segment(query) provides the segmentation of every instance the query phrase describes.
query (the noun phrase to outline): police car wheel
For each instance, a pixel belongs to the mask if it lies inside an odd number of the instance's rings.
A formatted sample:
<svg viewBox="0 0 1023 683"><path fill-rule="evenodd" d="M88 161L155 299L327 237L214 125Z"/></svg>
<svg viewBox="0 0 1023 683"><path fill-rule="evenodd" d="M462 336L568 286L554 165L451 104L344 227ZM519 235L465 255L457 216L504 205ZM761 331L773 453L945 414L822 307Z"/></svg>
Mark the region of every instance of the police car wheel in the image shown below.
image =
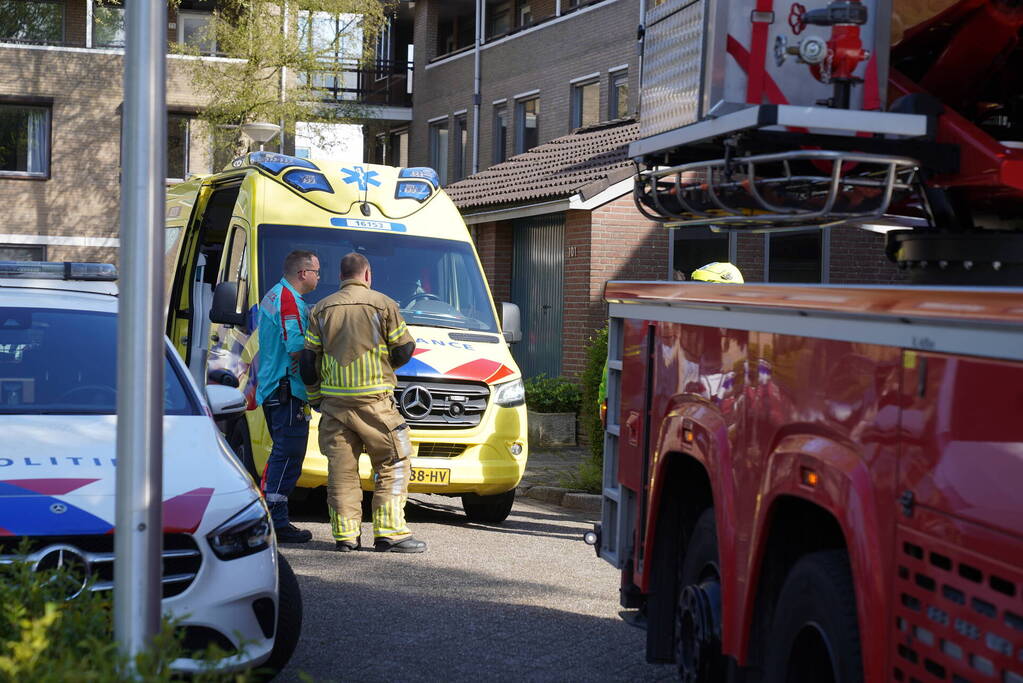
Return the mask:
<svg viewBox="0 0 1023 683"><path fill-rule="evenodd" d="M470 522L489 524L500 524L508 517L514 502L515 490L513 489L504 493L488 496L473 494L465 494L462 498L463 508Z"/></svg>
<svg viewBox="0 0 1023 683"><path fill-rule="evenodd" d="M299 640L303 618L303 606L300 588L296 576L285 557L278 552L279 572L278 617L274 645L269 658L256 672L265 676L265 680L270 680L286 666L294 653Z"/></svg>

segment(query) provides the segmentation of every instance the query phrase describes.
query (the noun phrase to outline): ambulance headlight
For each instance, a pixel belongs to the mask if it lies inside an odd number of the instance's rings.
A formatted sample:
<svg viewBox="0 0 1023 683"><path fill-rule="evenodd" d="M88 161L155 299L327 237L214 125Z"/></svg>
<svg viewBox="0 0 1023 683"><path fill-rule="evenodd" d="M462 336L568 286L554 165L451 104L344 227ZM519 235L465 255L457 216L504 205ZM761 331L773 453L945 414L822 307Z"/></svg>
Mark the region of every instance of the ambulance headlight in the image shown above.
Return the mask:
<svg viewBox="0 0 1023 683"><path fill-rule="evenodd" d="M520 378L512 381L495 386L494 391L494 399L497 404L504 407L512 407L524 404L525 400L525 393L523 381Z"/></svg>
<svg viewBox="0 0 1023 683"><path fill-rule="evenodd" d="M206 538L217 557L223 560L231 560L259 552L269 547L273 531L268 511L262 500L257 498L253 503L209 533Z"/></svg>

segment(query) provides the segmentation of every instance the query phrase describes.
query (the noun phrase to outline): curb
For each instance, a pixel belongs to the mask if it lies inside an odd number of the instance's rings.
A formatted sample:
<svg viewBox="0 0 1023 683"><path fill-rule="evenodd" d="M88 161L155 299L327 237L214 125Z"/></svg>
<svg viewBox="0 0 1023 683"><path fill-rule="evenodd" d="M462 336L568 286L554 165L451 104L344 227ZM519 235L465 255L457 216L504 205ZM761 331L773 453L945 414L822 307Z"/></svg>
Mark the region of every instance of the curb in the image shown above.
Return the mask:
<svg viewBox="0 0 1023 683"><path fill-rule="evenodd" d="M601 511L602 498L600 495L583 493L578 491L561 487L536 485L534 486L520 485L517 490L517 495L579 511L597 513Z"/></svg>

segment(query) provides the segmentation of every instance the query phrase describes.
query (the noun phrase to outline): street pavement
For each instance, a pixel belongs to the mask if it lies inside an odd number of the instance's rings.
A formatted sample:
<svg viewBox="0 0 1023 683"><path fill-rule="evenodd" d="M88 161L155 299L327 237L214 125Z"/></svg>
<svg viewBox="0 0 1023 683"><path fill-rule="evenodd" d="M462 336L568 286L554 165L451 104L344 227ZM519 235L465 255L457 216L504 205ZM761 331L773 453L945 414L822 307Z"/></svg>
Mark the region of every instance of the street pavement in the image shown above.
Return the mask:
<svg viewBox="0 0 1023 683"><path fill-rule="evenodd" d="M458 499L413 494L406 512L415 535L430 543L426 554L408 555L369 552L335 553L325 515L292 516L296 525L314 533L311 543L281 547L301 582L305 614L302 637L291 663L276 680L281 681L651 681L674 680L673 667L646 664L644 656L645 633L618 618L618 573L580 540L597 516L519 497L508 520L499 527L467 523ZM369 523L363 526L363 544L373 543Z"/></svg>

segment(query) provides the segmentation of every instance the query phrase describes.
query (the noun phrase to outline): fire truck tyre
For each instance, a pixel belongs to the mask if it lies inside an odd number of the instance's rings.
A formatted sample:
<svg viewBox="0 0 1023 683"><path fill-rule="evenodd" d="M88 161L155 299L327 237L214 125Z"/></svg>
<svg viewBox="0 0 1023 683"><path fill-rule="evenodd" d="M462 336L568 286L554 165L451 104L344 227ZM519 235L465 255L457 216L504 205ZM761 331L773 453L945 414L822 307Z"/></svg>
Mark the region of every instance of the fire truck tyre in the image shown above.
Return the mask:
<svg viewBox="0 0 1023 683"><path fill-rule="evenodd" d="M822 551L803 556L791 570L782 587L767 645L767 683L862 683L863 674L854 587L847 553L843 551Z"/></svg>
<svg viewBox="0 0 1023 683"><path fill-rule="evenodd" d="M720 574L714 510L710 507L700 515L686 548L679 572L678 601L675 612L675 657L680 679L686 683L710 683L724 680L724 661L721 651L721 601Z"/></svg>
<svg viewBox="0 0 1023 683"><path fill-rule="evenodd" d="M463 508L470 522L489 524L500 524L508 517L513 505L515 494L515 488L504 493L488 496L473 494L465 494L462 498Z"/></svg>
<svg viewBox="0 0 1023 683"><path fill-rule="evenodd" d="M227 439L230 446L238 458L239 461L252 478L254 482L259 483L260 477L256 469L254 462L249 432L246 418L243 416L237 419L232 427Z"/></svg>
<svg viewBox="0 0 1023 683"><path fill-rule="evenodd" d="M274 645L269 658L257 671L263 680L270 680L275 676L287 665L295 650L299 640L303 618L303 607L300 589L296 576L285 557L278 552L279 573L278 616Z"/></svg>

